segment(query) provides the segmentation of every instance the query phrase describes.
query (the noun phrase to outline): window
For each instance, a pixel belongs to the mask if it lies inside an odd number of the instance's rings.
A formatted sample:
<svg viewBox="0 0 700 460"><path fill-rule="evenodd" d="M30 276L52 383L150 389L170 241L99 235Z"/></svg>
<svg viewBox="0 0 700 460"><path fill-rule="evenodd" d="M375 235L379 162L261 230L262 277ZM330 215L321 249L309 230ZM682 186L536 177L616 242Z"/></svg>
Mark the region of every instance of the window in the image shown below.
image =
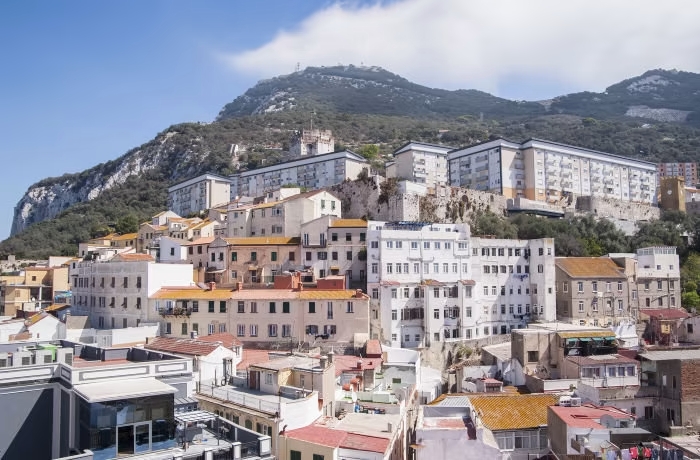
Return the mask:
<svg viewBox="0 0 700 460"><path fill-rule="evenodd" d="M392 288L391 291L391 298L396 299L397 297L397 290L396 288Z"/></svg>
<svg viewBox="0 0 700 460"><path fill-rule="evenodd" d="M282 313L290 313L290 303L288 302L283 302L282 309Z"/></svg>
<svg viewBox="0 0 700 460"><path fill-rule="evenodd" d="M378 272L378 263L372 263L371 266L371 273L373 274L377 274Z"/></svg>
<svg viewBox="0 0 700 460"><path fill-rule="evenodd" d="M391 314L391 319L393 320L397 320L398 318L398 314L396 309L392 309Z"/></svg>
<svg viewBox="0 0 700 460"><path fill-rule="evenodd" d="M276 337L277 335L277 325L275 324L271 324L269 325L268 326L268 337Z"/></svg>
<svg viewBox="0 0 700 460"><path fill-rule="evenodd" d="M360 242L365 242L366 240L366 233L362 232L360 234Z"/></svg>
<svg viewBox="0 0 700 460"><path fill-rule="evenodd" d="M618 292L622 292L623 288L623 284L622 282L618 282L617 284L617 288Z"/></svg>
<svg viewBox="0 0 700 460"><path fill-rule="evenodd" d="M402 241L396 241L395 246L398 249L402 249ZM346 240L349 241L351 240Z"/></svg>
<svg viewBox="0 0 700 460"><path fill-rule="evenodd" d="M538 351L529 351L528 350L527 355L528 362L537 362L539 359L539 355Z"/></svg>
<svg viewBox="0 0 700 460"><path fill-rule="evenodd" d="M662 282L661 280L657 280L657 290L661 290L663 289L662 286Z"/></svg>
<svg viewBox="0 0 700 460"><path fill-rule="evenodd" d="M372 288L372 299L378 299L379 297L379 289L377 288Z"/></svg>
<svg viewBox="0 0 700 460"><path fill-rule="evenodd" d="M275 251L271 252L271 261L277 261L278 259L278 257L277 252L273 252Z"/></svg>
<svg viewBox="0 0 700 460"><path fill-rule="evenodd" d="M332 302L328 302L327 305L327 319L333 319L333 304Z"/></svg>
<svg viewBox="0 0 700 460"><path fill-rule="evenodd" d="M237 252L232 252L231 255L231 261L233 262L237 261Z"/></svg>
<svg viewBox="0 0 700 460"><path fill-rule="evenodd" d="M237 327L237 336L241 337L245 336L245 329L246 329L244 324L238 324Z"/></svg>
<svg viewBox="0 0 700 460"><path fill-rule="evenodd" d="M440 316L439 309L434 309L433 311L433 315L434 319L440 319Z"/></svg>
<svg viewBox="0 0 700 460"><path fill-rule="evenodd" d="M316 313L316 307L315 302L309 302L308 307L308 313Z"/></svg>
<svg viewBox="0 0 700 460"><path fill-rule="evenodd" d="M578 304L578 311L580 312L584 312L584 303L583 301L579 301Z"/></svg>
<svg viewBox="0 0 700 460"><path fill-rule="evenodd" d="M276 306L275 302L270 302L269 305L269 313L272 314L276 313Z"/></svg>
<svg viewBox="0 0 700 460"><path fill-rule="evenodd" d="M353 260L353 252L351 251L346 251L346 260L350 260L349 261Z"/></svg>
<svg viewBox="0 0 700 460"><path fill-rule="evenodd" d="M331 254L332 260L337 261L338 259L338 253L337 251L333 251Z"/></svg>
<svg viewBox="0 0 700 460"><path fill-rule="evenodd" d="M290 460L302 460L300 451L290 450Z"/></svg>
<svg viewBox="0 0 700 460"><path fill-rule="evenodd" d="M320 454L313 454L312 459L313 460L324 460L324 456Z"/></svg>
<svg viewBox="0 0 700 460"><path fill-rule="evenodd" d="M291 325L287 325L282 325L282 337L291 337Z"/></svg>
<svg viewBox="0 0 700 460"><path fill-rule="evenodd" d="M257 302L251 302L250 305L250 313L257 313Z"/></svg>
<svg viewBox="0 0 700 460"><path fill-rule="evenodd" d="M393 272L393 265L391 263L387 263L386 266L386 271L388 274L392 274Z"/></svg>
<svg viewBox="0 0 700 460"><path fill-rule="evenodd" d="M226 301L220 301L220 313L226 313Z"/></svg>
<svg viewBox="0 0 700 460"><path fill-rule="evenodd" d="M327 252L323 251L319 251L317 254L317 260L327 260Z"/></svg>
<svg viewBox="0 0 700 460"><path fill-rule="evenodd" d="M251 261L256 261L257 259L257 252L253 251L252 253L251 251Z"/></svg>
<svg viewBox="0 0 700 460"><path fill-rule="evenodd" d="M584 292L583 284L585 284L582 282L578 282L577 284L578 288L577 292L580 293Z"/></svg>
<svg viewBox="0 0 700 460"><path fill-rule="evenodd" d="M188 334L188 330L187 323L182 323L181 328L181 335L186 335Z"/></svg>
<svg viewBox="0 0 700 460"><path fill-rule="evenodd" d="M209 301L208 304L208 312L210 313L214 313L215 311L215 301Z"/></svg>
<svg viewBox="0 0 700 460"><path fill-rule="evenodd" d="M253 337L257 337L258 335L258 326L254 324L250 325L250 336Z"/></svg>

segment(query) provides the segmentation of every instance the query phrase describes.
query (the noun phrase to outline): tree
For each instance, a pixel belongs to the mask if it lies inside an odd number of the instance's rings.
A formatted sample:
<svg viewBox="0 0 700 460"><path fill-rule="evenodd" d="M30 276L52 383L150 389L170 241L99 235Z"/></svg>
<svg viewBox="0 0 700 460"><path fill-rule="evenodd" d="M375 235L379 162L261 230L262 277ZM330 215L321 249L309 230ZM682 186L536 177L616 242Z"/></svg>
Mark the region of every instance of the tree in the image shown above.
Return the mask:
<svg viewBox="0 0 700 460"><path fill-rule="evenodd" d="M369 160L373 160L379 156L379 146L375 144L367 144L369 145L364 145L357 149L357 153L364 157L365 159Z"/></svg>
<svg viewBox="0 0 700 460"><path fill-rule="evenodd" d="M486 236L486 235L501 239L512 239L517 238L517 227L514 225L503 216L499 216L490 211L479 211L472 214L471 221L471 226L472 234Z"/></svg>
<svg viewBox="0 0 700 460"><path fill-rule="evenodd" d="M118 220L115 226L115 232L116 232L122 235L124 234L133 233L137 232L139 223L136 217L132 214L128 214Z"/></svg>
<svg viewBox="0 0 700 460"><path fill-rule="evenodd" d="M681 278L681 284L684 291L696 292L697 288L700 283L700 254L691 251L683 264L682 264L680 272Z"/></svg>
<svg viewBox="0 0 700 460"><path fill-rule="evenodd" d="M697 309L700 305L700 296L697 292L693 291L691 292L686 292L682 293L681 300L682 306L688 310L693 309Z"/></svg>

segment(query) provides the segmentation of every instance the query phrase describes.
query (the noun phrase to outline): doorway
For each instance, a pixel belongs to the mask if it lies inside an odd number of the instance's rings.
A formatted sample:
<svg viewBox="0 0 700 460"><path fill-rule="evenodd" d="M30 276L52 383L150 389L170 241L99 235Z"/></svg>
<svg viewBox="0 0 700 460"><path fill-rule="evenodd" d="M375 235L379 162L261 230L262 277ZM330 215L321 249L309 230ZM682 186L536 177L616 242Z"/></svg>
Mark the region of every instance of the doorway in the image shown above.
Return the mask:
<svg viewBox="0 0 700 460"><path fill-rule="evenodd" d="M132 455L147 452L151 450L151 422L123 425L117 427L117 456L119 457Z"/></svg>

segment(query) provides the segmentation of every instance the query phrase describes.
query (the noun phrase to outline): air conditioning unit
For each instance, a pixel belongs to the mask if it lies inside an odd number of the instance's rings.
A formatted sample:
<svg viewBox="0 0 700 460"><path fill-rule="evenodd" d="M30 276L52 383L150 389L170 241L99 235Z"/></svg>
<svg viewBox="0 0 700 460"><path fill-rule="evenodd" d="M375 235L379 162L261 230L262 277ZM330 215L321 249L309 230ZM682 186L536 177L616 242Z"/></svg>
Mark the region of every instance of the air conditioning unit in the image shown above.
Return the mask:
<svg viewBox="0 0 700 460"><path fill-rule="evenodd" d="M19 351L12 354L13 367L18 367L32 365L33 363L33 356L32 352L28 351Z"/></svg>
<svg viewBox="0 0 700 460"><path fill-rule="evenodd" d="M576 407L581 406L582 401L580 397L571 397L570 402L571 407Z"/></svg>
<svg viewBox="0 0 700 460"><path fill-rule="evenodd" d="M73 366L73 362L74 350L71 348L62 348L57 350L57 362L63 363L69 366Z"/></svg>
<svg viewBox="0 0 700 460"><path fill-rule="evenodd" d="M49 364L53 362L53 350L36 350L34 354L35 356L35 364Z"/></svg>

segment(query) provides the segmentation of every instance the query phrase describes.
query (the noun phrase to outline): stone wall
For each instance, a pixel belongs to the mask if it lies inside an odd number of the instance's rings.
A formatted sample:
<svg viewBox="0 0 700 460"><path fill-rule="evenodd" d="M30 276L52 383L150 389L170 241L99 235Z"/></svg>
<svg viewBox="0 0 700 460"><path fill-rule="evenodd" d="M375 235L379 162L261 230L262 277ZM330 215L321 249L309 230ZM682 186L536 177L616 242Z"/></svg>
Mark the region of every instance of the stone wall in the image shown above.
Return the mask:
<svg viewBox="0 0 700 460"><path fill-rule="evenodd" d="M585 214L592 213L598 218L610 218L630 221L653 220L660 218L660 208L640 203L633 203L606 198L584 196L576 198L576 212Z"/></svg>
<svg viewBox="0 0 700 460"><path fill-rule="evenodd" d="M421 350L421 362L423 366L439 369L444 372L448 365L452 363L448 362L454 359L456 349L461 346L466 346L475 351L485 346L509 342L511 341L511 334L504 334L502 335L495 335L481 338L451 342L434 342L428 347Z"/></svg>

